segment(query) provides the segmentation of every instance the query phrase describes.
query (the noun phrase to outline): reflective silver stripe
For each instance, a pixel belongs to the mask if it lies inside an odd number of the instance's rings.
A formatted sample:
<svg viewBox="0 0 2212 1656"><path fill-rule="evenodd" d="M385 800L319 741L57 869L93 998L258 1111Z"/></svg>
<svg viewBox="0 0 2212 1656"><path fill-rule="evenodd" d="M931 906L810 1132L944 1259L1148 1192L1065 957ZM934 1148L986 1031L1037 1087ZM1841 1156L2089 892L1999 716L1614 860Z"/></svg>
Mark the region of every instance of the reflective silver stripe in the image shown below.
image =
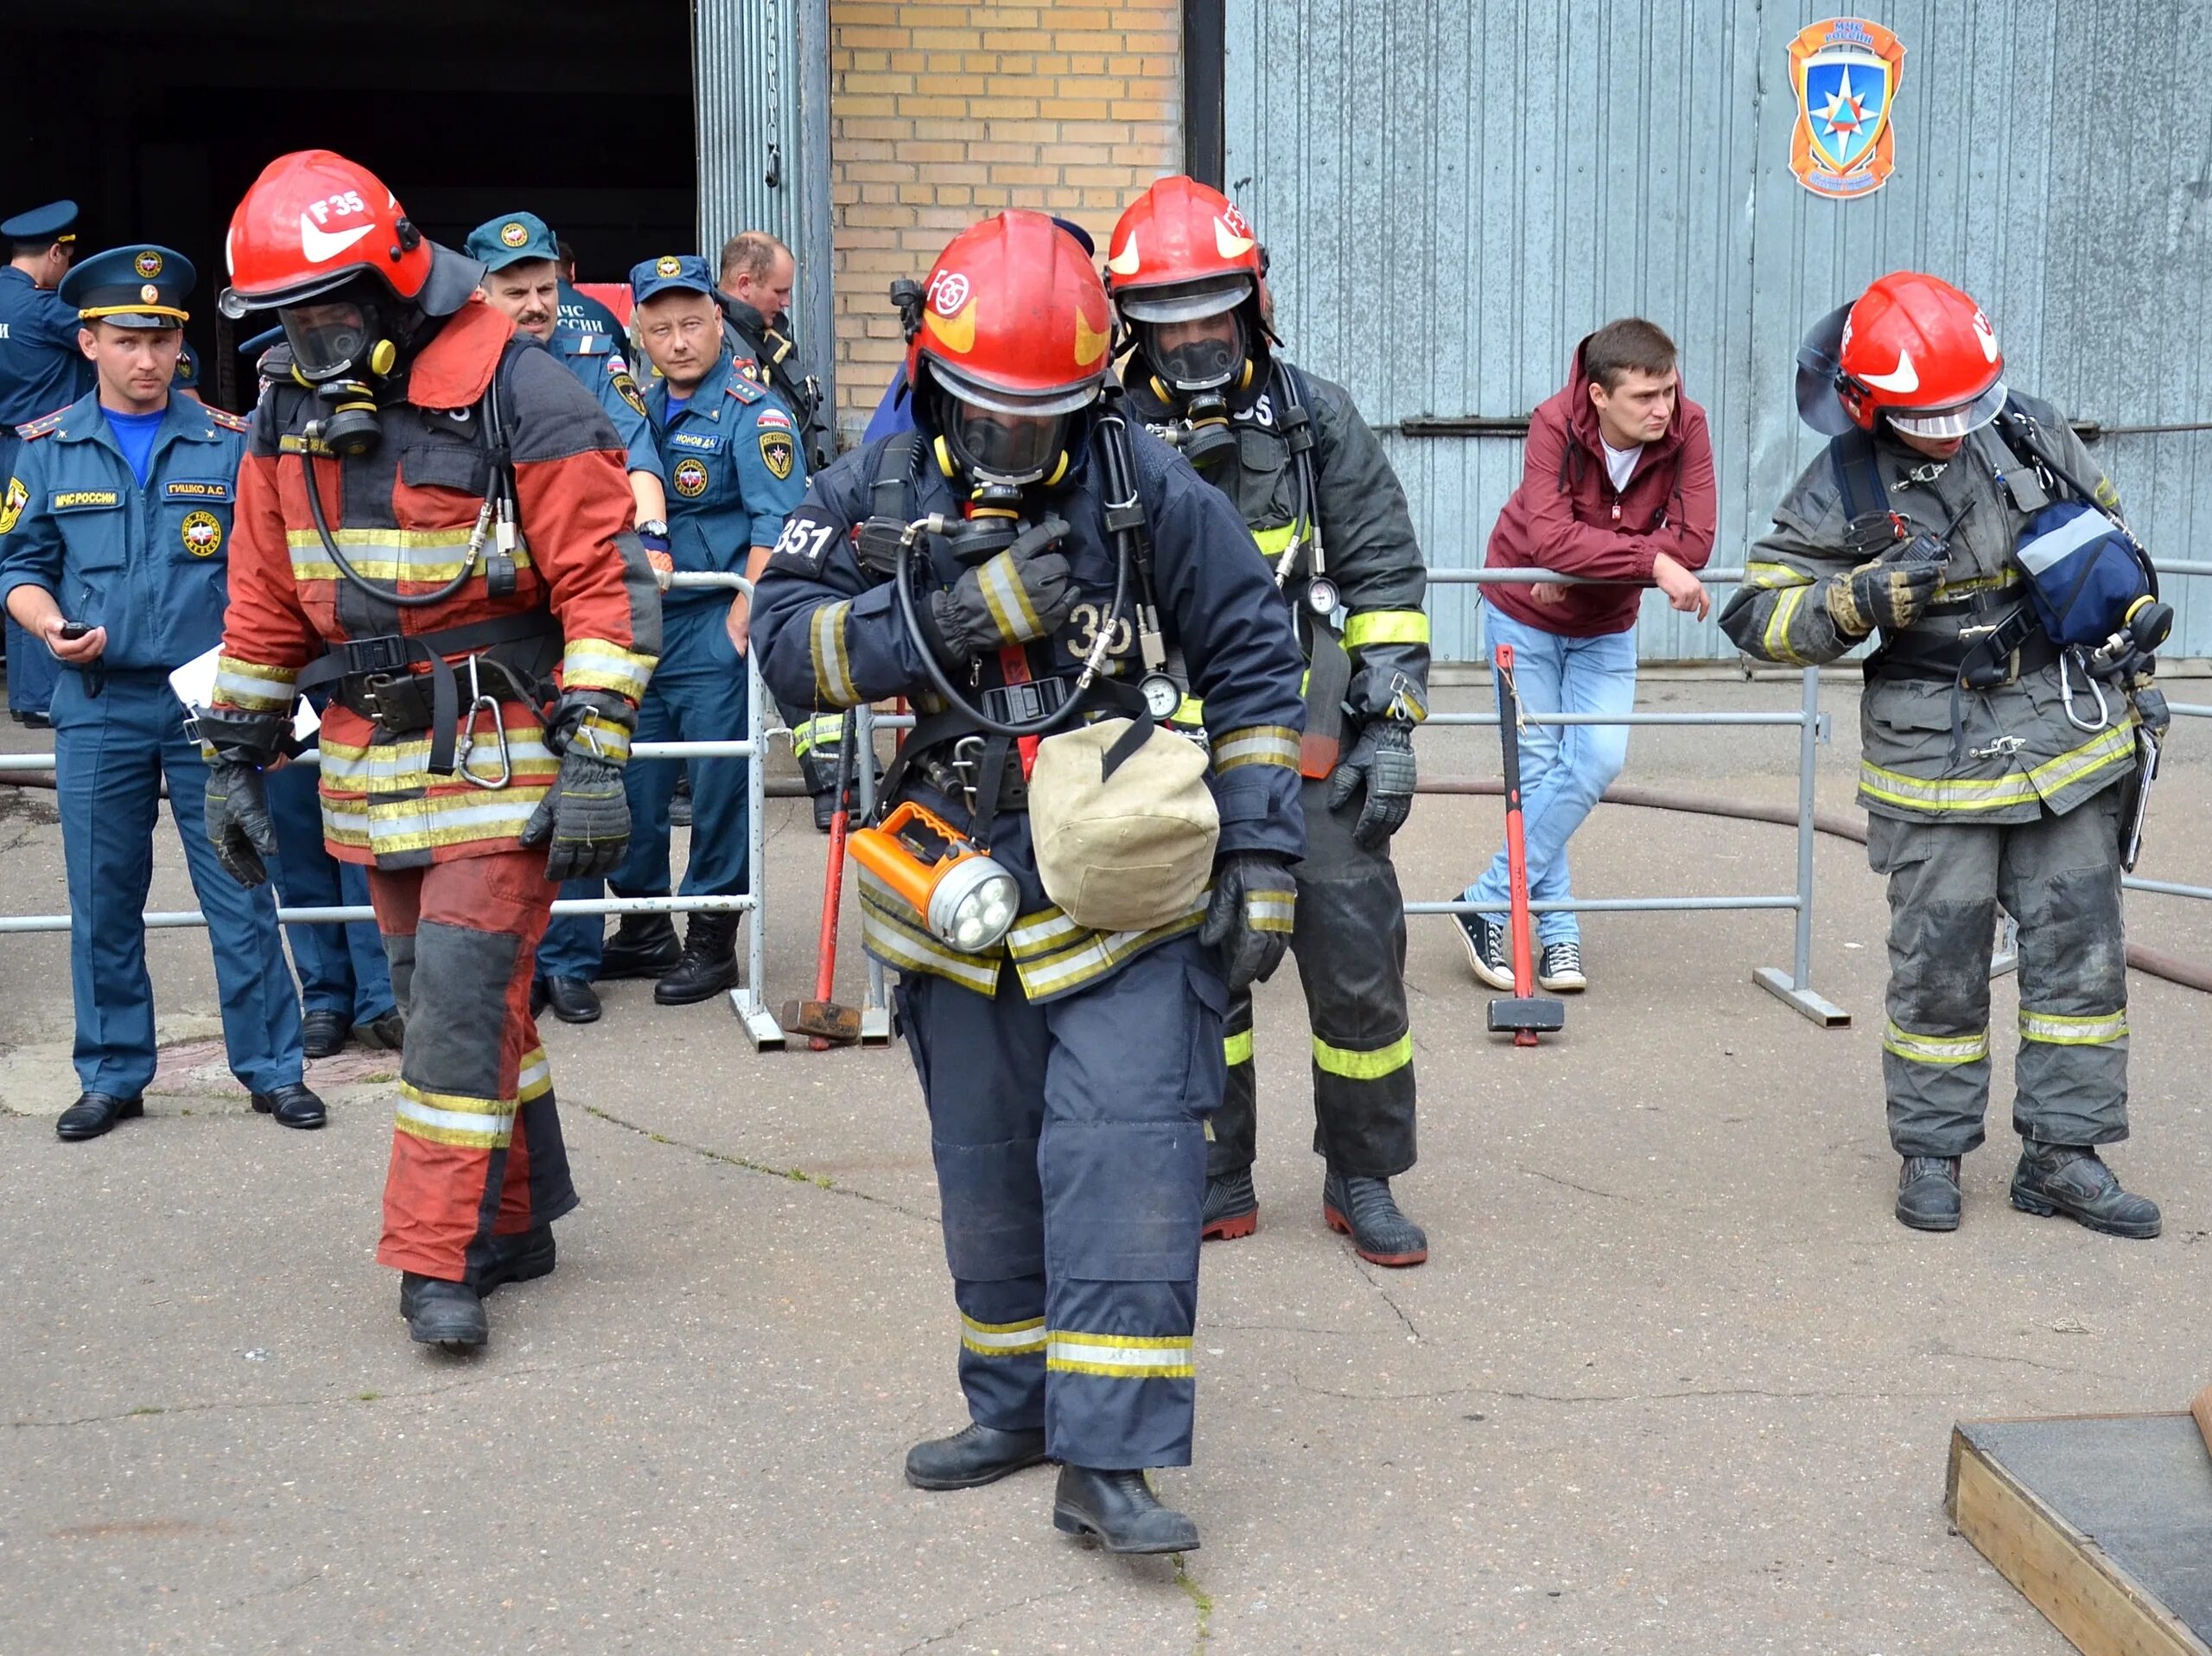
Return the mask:
<svg viewBox="0 0 2212 1656"><path fill-rule="evenodd" d="M966 954L950 948L929 933L910 905L868 870L861 869L859 883L864 946L869 953L895 967L942 976L986 996L995 993L1001 967L996 959Z"/></svg>
<svg viewBox="0 0 2212 1656"><path fill-rule="evenodd" d="M1745 564L1744 585L1752 589L1770 590L1811 585L1814 580L1813 575L1784 564L1752 561Z"/></svg>
<svg viewBox="0 0 2212 1656"><path fill-rule="evenodd" d="M1887 1022L1883 1045L1885 1050L1910 1061L1942 1066L1956 1066L1984 1060L1989 1056L1989 1035L1986 1029L1975 1035L1965 1036L1926 1035L1907 1031L1892 1020Z"/></svg>
<svg viewBox="0 0 2212 1656"><path fill-rule="evenodd" d="M635 700L642 696L657 659L632 652L608 641L593 639L577 639L568 641L563 653L563 687L569 691L588 689L611 691Z"/></svg>
<svg viewBox="0 0 2212 1656"><path fill-rule="evenodd" d="M2018 1019L2022 1039L2042 1043L2073 1046L2113 1045L2126 1038L2129 1032L2125 1009L2107 1015L2081 1016L2035 1012L2023 1008Z"/></svg>
<svg viewBox="0 0 2212 1656"><path fill-rule="evenodd" d="M1294 893L1255 892L1248 893L1248 914L1250 923L1255 930L1288 933L1294 927Z"/></svg>
<svg viewBox="0 0 2212 1656"><path fill-rule="evenodd" d="M550 1060L543 1048L538 1047L525 1055L518 1077L518 1097L522 1101L530 1101L551 1090Z"/></svg>
<svg viewBox="0 0 2212 1656"><path fill-rule="evenodd" d="M823 700L842 706L855 705L861 698L851 678L845 634L852 605L849 601L821 605L811 614L810 642L817 690Z"/></svg>
<svg viewBox="0 0 2212 1656"><path fill-rule="evenodd" d="M2109 519L2096 512L2086 510L2059 526L2020 544L2016 550L2016 557L2031 575L2040 576L2063 558L2114 530Z"/></svg>
<svg viewBox="0 0 2212 1656"><path fill-rule="evenodd" d="M1091 1374L1111 1379L1189 1379L1193 1374L1190 1337L1142 1337L1095 1334L1054 1329L1048 1337L1046 1367L1052 1371Z"/></svg>
<svg viewBox="0 0 2212 1656"><path fill-rule="evenodd" d="M1217 774L1244 765L1259 764L1282 766L1295 770L1300 761L1300 739L1298 732L1286 726L1258 726L1233 729L1211 735L1211 768Z"/></svg>
<svg viewBox="0 0 2212 1656"><path fill-rule="evenodd" d="M962 1344L979 1355L996 1357L1035 1354L1046 1350L1047 1336L1043 1316L1007 1324L987 1324L962 1315Z"/></svg>
<svg viewBox="0 0 2212 1656"><path fill-rule="evenodd" d="M297 670L264 666L226 655L219 655L213 693L217 704L253 711L282 711L289 710L295 703Z"/></svg>
<svg viewBox="0 0 2212 1656"><path fill-rule="evenodd" d="M1039 637L1044 630L1027 594L1015 575L1010 556L1002 554L984 564L978 572L980 590L1001 636L1016 641L1027 641Z"/></svg>

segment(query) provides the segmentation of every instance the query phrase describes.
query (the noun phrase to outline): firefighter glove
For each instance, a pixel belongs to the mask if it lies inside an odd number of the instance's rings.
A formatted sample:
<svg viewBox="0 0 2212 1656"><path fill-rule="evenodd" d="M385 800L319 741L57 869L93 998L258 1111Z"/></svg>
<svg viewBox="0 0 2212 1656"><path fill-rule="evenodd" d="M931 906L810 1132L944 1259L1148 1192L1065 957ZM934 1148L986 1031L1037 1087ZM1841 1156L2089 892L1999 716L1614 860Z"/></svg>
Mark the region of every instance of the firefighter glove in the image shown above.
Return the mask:
<svg viewBox="0 0 2212 1656"><path fill-rule="evenodd" d="M1826 607L1840 634L1853 640L1865 637L1877 628L1892 632L1911 626L1924 611L1942 580L1944 564L1932 560L1877 560L1862 564L1828 583L1825 594Z"/></svg>
<svg viewBox="0 0 2212 1656"><path fill-rule="evenodd" d="M1363 850L1374 850L1402 827L1411 809L1417 775L1411 725L1385 718L1369 723L1330 776L1326 804L1331 812L1343 808L1364 785L1365 798L1353 831L1354 842Z"/></svg>
<svg viewBox="0 0 2212 1656"><path fill-rule="evenodd" d="M264 883L268 877L264 859L278 852L262 772L249 761L219 754L208 761L208 777L204 802L205 828L223 866L243 888L252 889Z"/></svg>
<svg viewBox="0 0 2212 1656"><path fill-rule="evenodd" d="M636 723L636 710L622 697L603 691L570 691L563 696L546 724L543 742L555 755L565 755L572 747L585 750L594 756L618 765L627 761L631 736Z"/></svg>
<svg viewBox="0 0 2212 1656"><path fill-rule="evenodd" d="M553 786L528 821L519 839L524 848L547 844L547 876L556 882L578 878L601 878L617 870L626 857L632 825L620 764L594 753L581 739L568 748Z"/></svg>
<svg viewBox="0 0 2212 1656"><path fill-rule="evenodd" d="M1270 977L1279 965L1293 931L1296 889L1286 860L1272 853L1240 851L1225 854L1218 861L1200 941L1220 951L1230 990L1236 991Z"/></svg>
<svg viewBox="0 0 2212 1656"><path fill-rule="evenodd" d="M963 574L952 588L931 594L929 608L947 655L961 664L1007 645L1020 645L1050 635L1070 616L1077 596L1071 566L1063 555L1050 550L1022 554L1009 548Z"/></svg>

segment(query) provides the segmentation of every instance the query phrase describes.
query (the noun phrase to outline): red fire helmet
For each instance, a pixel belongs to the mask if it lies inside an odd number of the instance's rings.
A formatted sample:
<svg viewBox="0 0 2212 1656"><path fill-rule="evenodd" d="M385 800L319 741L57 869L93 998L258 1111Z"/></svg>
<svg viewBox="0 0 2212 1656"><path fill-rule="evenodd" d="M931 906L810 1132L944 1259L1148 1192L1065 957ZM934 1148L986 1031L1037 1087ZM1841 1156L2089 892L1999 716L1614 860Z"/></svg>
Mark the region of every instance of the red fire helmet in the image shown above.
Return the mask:
<svg viewBox="0 0 2212 1656"><path fill-rule="evenodd" d="M1844 411L1859 428L1871 430L1882 415L1901 431L1936 440L1962 436L1994 418L2006 401L2002 355L1989 318L1972 297L1933 275L1898 271L1878 278L1850 309L1837 350L1836 395Z"/></svg>
<svg viewBox="0 0 2212 1656"><path fill-rule="evenodd" d="M982 407L1016 415L1048 415L1083 409L1096 398L1108 371L1111 328L1106 292L1084 250L1045 213L1010 210L985 220L957 235L938 258L927 280L921 325L909 347L907 379L918 395L928 374L958 398Z"/></svg>
<svg viewBox="0 0 2212 1656"><path fill-rule="evenodd" d="M1170 323L1191 321L1230 310L1257 294L1263 272L1257 239L1242 213L1219 192L1186 176L1176 175L1158 180L1124 210L1110 238L1105 275L1110 293L1124 316L1133 322Z"/></svg>
<svg viewBox="0 0 2212 1656"><path fill-rule="evenodd" d="M233 213L226 240L226 258L232 282L220 298L221 309L232 317L299 302L343 285L362 271L373 271L397 298L413 300L429 281L434 253L385 184L365 168L328 150L305 150L282 156L267 165Z"/></svg>

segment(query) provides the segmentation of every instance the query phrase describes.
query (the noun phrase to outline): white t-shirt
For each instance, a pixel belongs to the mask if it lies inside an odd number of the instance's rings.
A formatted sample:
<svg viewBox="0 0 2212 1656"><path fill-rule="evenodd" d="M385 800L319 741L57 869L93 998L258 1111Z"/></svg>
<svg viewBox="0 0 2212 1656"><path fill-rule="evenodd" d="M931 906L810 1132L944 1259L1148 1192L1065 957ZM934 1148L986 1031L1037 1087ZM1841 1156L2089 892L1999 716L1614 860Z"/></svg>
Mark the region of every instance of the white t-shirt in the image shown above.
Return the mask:
<svg viewBox="0 0 2212 1656"><path fill-rule="evenodd" d="M1626 449L1617 449L1600 437L1611 481L1616 494L1624 491L1640 459L1643 445L1633 445Z"/></svg>

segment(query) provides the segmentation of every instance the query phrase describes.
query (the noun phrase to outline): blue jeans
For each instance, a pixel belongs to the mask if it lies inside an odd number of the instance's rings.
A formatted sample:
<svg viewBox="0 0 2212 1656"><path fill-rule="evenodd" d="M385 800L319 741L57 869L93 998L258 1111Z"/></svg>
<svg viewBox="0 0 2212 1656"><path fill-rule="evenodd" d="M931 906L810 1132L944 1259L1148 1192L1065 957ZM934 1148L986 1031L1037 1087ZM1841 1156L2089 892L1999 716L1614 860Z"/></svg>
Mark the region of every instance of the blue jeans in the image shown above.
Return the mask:
<svg viewBox="0 0 2212 1656"><path fill-rule="evenodd" d="M1520 733L1520 755L1524 831L1530 899L1534 902L1572 901L1567 844L1624 765L1629 731L1624 725L1531 725ZM1524 711L1618 715L1632 710L1637 660L1634 629L1590 638L1569 638L1527 625L1491 606L1486 611L1486 637L1493 662L1498 644L1513 646L1517 692ZM1463 894L1466 901L1505 901L1510 895L1507 855L1502 847L1484 875ZM1557 911L1535 917L1535 946L1580 940L1579 916Z"/></svg>
<svg viewBox="0 0 2212 1656"><path fill-rule="evenodd" d="M334 859L325 846L315 768L293 764L269 776L264 785L279 850L270 871L285 907L368 906L370 898L365 869ZM373 920L340 924L301 924L287 927L305 1011L333 1011L357 1023L366 1023L395 1010L395 999L383 939Z"/></svg>

